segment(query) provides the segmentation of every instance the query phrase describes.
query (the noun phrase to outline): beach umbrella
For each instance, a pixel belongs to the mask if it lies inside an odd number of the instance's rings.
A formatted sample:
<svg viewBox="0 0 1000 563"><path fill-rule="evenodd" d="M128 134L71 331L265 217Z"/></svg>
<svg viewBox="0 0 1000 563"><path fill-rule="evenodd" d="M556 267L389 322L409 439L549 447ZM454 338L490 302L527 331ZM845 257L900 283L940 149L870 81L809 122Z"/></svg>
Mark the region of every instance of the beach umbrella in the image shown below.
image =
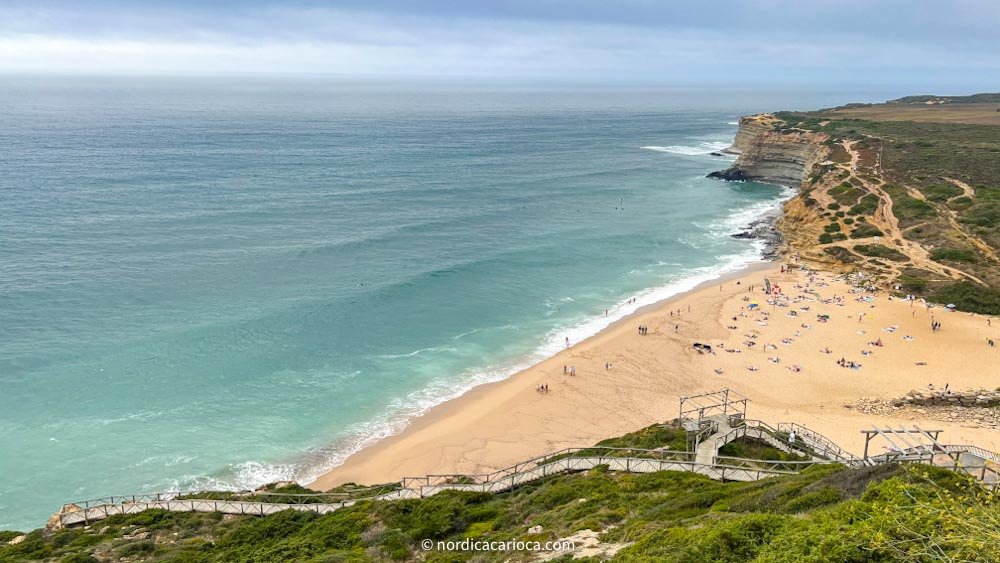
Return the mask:
<svg viewBox="0 0 1000 563"><path fill-rule="evenodd" d="M950 309L952 309L956 308L956 305L954 304L947 304L946 307Z"/></svg>

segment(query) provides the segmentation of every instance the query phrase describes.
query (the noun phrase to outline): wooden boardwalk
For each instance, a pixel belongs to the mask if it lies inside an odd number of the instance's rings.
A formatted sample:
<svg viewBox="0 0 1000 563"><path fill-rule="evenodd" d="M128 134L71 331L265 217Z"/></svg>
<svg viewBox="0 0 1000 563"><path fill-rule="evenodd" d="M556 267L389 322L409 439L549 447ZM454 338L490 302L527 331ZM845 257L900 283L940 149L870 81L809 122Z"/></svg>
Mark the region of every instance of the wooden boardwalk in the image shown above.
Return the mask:
<svg viewBox="0 0 1000 563"><path fill-rule="evenodd" d="M422 498L448 490L498 493L507 491L524 484L553 475L590 470L599 466L606 466L612 471L636 473L649 473L671 470L697 473L716 480L737 481L751 481L773 476L793 474L797 471L783 468L771 468L761 465L758 460L741 460L734 458L710 464L703 464L684 458L690 455L686 452L667 452L659 450L630 450L643 457L622 457L613 455L573 456L571 451L564 457L503 474L452 476L431 476L404 479L402 488L390 492L332 502L302 502L303 495L287 495L296 498L296 502L264 502L249 500L217 500L190 498L176 499L181 493L165 493L104 498L64 505L62 509L50 519L48 527L55 529L68 526L89 524L115 515L133 514L152 509L159 509L177 512L214 512L226 514L264 516L285 510L307 511L323 514L364 501L375 500L387 501L411 498ZM256 493L263 496L280 498L280 493ZM676 454L680 459L663 459L665 454ZM185 493L188 497L197 493ZM314 496L322 499L321 493Z"/></svg>
<svg viewBox="0 0 1000 563"><path fill-rule="evenodd" d="M443 491L463 491L501 493L530 482L554 475L584 471L606 465L610 471L637 473L672 471L692 472L721 481L754 481L774 476L795 474L812 465L838 463L855 467L891 463L927 463L965 472L991 487L1000 486L1000 455L972 446L939 446L939 452L902 451L889 455L860 459L844 451L818 434L798 425L782 425L776 430L758 421L746 421L734 427L720 423L717 435L702 442L694 452L598 447L565 449L487 474L432 475L406 478L391 486L362 489L349 493L286 494L278 492L236 492L224 500L203 498L217 493L161 493L108 497L67 504L48 521L47 528L54 529L77 525L88 525L115 515L133 514L152 509L173 511L265 516L286 510L306 511L324 514L365 501L388 501L428 497ZM720 447L740 437L759 438L780 449L810 455L811 461L771 461L717 456ZM794 430L797 439L792 443L787 436Z"/></svg>

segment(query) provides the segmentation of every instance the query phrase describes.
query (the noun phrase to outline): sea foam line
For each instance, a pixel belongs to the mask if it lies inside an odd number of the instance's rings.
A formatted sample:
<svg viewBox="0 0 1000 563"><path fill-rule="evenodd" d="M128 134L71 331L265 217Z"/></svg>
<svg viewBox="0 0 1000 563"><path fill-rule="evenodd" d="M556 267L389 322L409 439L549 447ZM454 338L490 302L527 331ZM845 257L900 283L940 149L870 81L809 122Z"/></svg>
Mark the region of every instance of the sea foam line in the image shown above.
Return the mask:
<svg viewBox="0 0 1000 563"><path fill-rule="evenodd" d="M313 449L289 464L253 460L229 466L221 477L186 475L173 483L177 490L210 489L215 490L247 490L270 482L292 480L308 483L345 462L348 457L384 439L402 432L412 421L438 405L457 398L478 386L503 380L556 354L565 348L565 338L576 344L597 334L612 324L634 313L640 309L691 290L698 286L760 261L765 242L753 239L744 252L717 257L719 261L716 265L689 269L664 285L643 290L609 308L607 316L601 315L581 320L572 325L551 330L535 350L519 360L467 371L455 379L439 379L416 391L391 401L383 413L371 420L348 427L335 444ZM712 224L709 229L725 237L755 221L775 214L796 191L786 188L778 198L750 205Z"/></svg>
<svg viewBox="0 0 1000 563"><path fill-rule="evenodd" d="M641 149L690 156L703 155L723 150L728 147L731 143L718 141L707 141L694 145L649 146L642 146Z"/></svg>

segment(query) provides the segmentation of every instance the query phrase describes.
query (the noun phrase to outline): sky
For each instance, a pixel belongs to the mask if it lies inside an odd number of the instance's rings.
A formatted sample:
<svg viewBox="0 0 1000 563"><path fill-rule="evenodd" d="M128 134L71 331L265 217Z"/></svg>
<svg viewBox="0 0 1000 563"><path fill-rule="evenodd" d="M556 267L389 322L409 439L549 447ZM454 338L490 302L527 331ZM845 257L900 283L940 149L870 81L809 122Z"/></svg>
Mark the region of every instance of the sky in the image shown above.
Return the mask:
<svg viewBox="0 0 1000 563"><path fill-rule="evenodd" d="M813 86L910 85L940 93L1000 90L1000 2L993 0L744 0L660 1L648 0L342 0L338 1L190 0L128 2L121 0L0 0L0 73L32 74L221 75L236 73L325 75L380 79L431 78L486 80L540 80L606 83L697 84L734 84L803 87Z"/></svg>

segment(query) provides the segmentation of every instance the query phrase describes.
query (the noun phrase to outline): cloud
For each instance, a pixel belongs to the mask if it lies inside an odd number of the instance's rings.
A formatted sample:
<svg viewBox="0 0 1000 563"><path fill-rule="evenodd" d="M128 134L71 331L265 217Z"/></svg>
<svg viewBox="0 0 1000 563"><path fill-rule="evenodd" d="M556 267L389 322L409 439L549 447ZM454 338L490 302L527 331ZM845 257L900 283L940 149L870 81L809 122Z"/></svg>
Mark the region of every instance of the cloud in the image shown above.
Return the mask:
<svg viewBox="0 0 1000 563"><path fill-rule="evenodd" d="M1000 9L987 3L966 1L937 6L938 17L928 17L911 2L862 2L854 0L799 2L768 0L704 3L633 1L621 4L586 0L570 3L544 0L491 3L461 2L343 1L337 9L311 2L281 6L250 2L148 4L143 6L110 2L28 4L15 2L0 10L0 71L64 73L167 73L276 72L398 77L425 76L601 80L702 81L708 79L754 80L789 83L819 81L890 79L920 73L925 79L954 79L960 72L997 70L1000 51L994 36Z"/></svg>

